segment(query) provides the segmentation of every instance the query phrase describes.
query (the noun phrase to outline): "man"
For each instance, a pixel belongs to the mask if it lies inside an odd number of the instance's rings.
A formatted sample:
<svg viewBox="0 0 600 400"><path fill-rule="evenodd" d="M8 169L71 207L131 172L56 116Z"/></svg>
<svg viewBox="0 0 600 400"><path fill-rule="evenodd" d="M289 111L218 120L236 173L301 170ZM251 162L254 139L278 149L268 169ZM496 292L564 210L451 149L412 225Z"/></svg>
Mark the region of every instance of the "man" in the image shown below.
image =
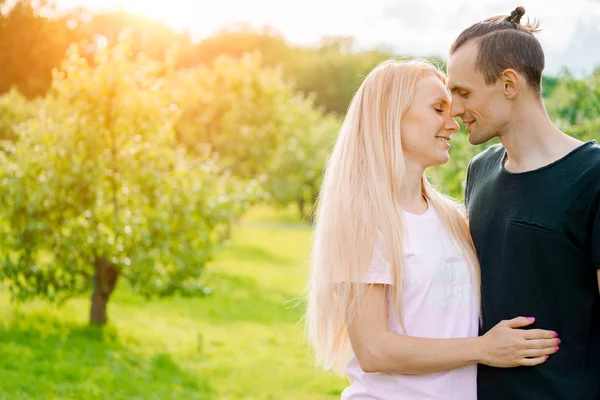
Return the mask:
<svg viewBox="0 0 600 400"><path fill-rule="evenodd" d="M544 53L533 33L537 31L537 24L521 25L520 20L525 11L519 6L511 15L494 17L475 24L461 33L452 46L448 64L448 87L452 94L452 114L461 118L468 130L470 144L478 145L498 136L502 145L494 145L474 158L469 164L465 196L471 231L481 265L483 322L481 334L485 333L498 322L516 315L528 315L536 318L535 327L557 331L561 341L560 350L538 367L505 369L480 366L478 373L478 399L486 400L600 399L600 146L594 141L584 143L564 134L552 124L544 107L541 90Z"/></svg>

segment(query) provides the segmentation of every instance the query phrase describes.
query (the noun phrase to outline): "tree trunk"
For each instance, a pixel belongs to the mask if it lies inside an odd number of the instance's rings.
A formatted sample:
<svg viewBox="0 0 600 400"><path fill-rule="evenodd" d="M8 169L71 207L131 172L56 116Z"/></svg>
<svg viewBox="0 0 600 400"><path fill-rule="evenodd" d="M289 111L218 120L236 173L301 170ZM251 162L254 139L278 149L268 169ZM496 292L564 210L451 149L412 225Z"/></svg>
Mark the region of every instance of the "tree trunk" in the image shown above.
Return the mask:
<svg viewBox="0 0 600 400"><path fill-rule="evenodd" d="M90 323L96 325L104 325L107 321L107 315L106 311L109 298L115 288L119 275L119 271L111 261L105 257L97 257L94 262L95 273L93 279L93 288L94 288L91 300Z"/></svg>

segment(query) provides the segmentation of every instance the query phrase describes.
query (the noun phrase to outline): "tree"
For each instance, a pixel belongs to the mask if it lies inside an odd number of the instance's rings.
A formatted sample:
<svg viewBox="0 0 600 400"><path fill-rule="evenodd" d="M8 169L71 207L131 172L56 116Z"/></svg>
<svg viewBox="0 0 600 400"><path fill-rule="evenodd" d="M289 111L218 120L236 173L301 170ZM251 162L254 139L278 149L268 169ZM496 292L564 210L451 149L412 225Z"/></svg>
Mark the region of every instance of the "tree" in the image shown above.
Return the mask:
<svg viewBox="0 0 600 400"><path fill-rule="evenodd" d="M172 91L173 101L181 106L181 115L176 125L178 140L196 155L208 154L217 158L219 167L223 172L244 180L261 178L270 168L273 154L293 133L295 120L288 113L288 105L296 94L292 85L285 81L280 70L265 66L260 55L254 52L238 59L220 55L210 66L202 65L193 69L177 72L173 78Z"/></svg>
<svg viewBox="0 0 600 400"><path fill-rule="evenodd" d="M196 47L192 42L189 33L177 33L161 22L149 20L143 17L120 12L94 14L90 19L82 23L80 29L80 36L89 41L101 36L109 46L113 46L118 41L122 31L128 31L131 51L135 55L144 54L154 61L164 61L169 52L176 51L177 55L175 62L176 67L185 67L194 65L196 57ZM93 54L89 61L93 62Z"/></svg>
<svg viewBox="0 0 600 400"><path fill-rule="evenodd" d="M265 66L272 67L281 67L284 79L294 84L295 88L306 95L317 94L315 101L316 105L323 108L327 112L335 112L341 115L345 113L351 99L365 76L378 63L394 56L386 52L378 51L352 52L353 37L326 36L322 38L320 48L308 48L289 46L278 32L268 27L258 31L243 26L225 30L212 37L205 40L198 45L196 53L198 60L208 65L220 56L225 55L239 60L246 54L256 52L260 53Z"/></svg>
<svg viewBox="0 0 600 400"><path fill-rule="evenodd" d="M288 103L289 107L287 113L292 119L293 132L288 139L274 154L271 170L267 174L267 181L265 185L269 200L277 206L286 206L290 204L296 204L300 218L312 221L313 215L311 211L317 199L321 186L325 165L334 142L341 126L341 121L337 116L325 114L314 106L313 98L298 95L293 101Z"/></svg>
<svg viewBox="0 0 600 400"><path fill-rule="evenodd" d="M551 97L554 90L560 82L560 78L556 76L549 76L545 75L543 76L542 77L542 88L543 98L547 98Z"/></svg>
<svg viewBox="0 0 600 400"><path fill-rule="evenodd" d="M176 72L173 78L174 84L172 94L175 102L181 105L182 113L176 125L179 141L196 154L209 154L215 156L220 169L239 179L258 179L268 202L282 206L297 203L301 217L305 216L317 197L320 186L322 172L328 153L327 147L333 142L341 123L337 117L325 113L316 107L314 97L305 95L284 79L281 69L266 66L258 53L247 53L239 59L228 56L220 56L210 65L203 65L190 70Z"/></svg>
<svg viewBox="0 0 600 400"><path fill-rule="evenodd" d="M92 68L82 56L78 48L74 47L58 72L38 116L19 128L20 140L4 147L0 162L0 214L5 222L0 227L3 240L0 279L8 283L14 300L24 301L38 296L59 302L92 289L90 323L103 324L107 321L106 305L120 277L127 279L134 290L146 296L201 293L203 289L199 282L205 265L212 257L232 216L243 210L247 187L232 179L223 179L216 175L213 160L193 158L176 143L173 127L179 109L165 94L164 81L155 75L156 65L147 59L132 59L126 41L121 41L114 47L99 48Z"/></svg>
<svg viewBox="0 0 600 400"><path fill-rule="evenodd" d="M567 133L581 140L600 139L600 133L598 127L600 124L600 66L589 76L583 79L577 79L567 71L563 72L558 83L553 90L551 95L546 101L549 114L558 127Z"/></svg>
<svg viewBox="0 0 600 400"><path fill-rule="evenodd" d="M344 49L340 49L341 44L327 47L323 47L319 50L306 50L298 49L295 57L288 63L282 64L286 77L294 83L298 89L306 94L316 94L316 105L323 108L327 112L333 112L339 115L344 115L354 94L358 89L364 78L377 64L391 57L390 54L376 52L354 53L346 53Z"/></svg>
<svg viewBox="0 0 600 400"><path fill-rule="evenodd" d="M17 138L17 130L19 124L35 116L40 105L38 100L29 101L16 89L14 88L0 97L0 141L6 140L15 141Z"/></svg>
<svg viewBox="0 0 600 400"><path fill-rule="evenodd" d="M232 58L241 59L248 53L260 53L265 64L272 67L281 64L285 64L293 58L297 50L287 45L281 34L273 28L267 26L258 30L250 28L242 24L235 24L223 28L216 34L200 42L196 47L194 57L197 65L204 64L209 65L220 56L228 56Z"/></svg>
<svg viewBox="0 0 600 400"><path fill-rule="evenodd" d="M51 85L53 68L57 67L63 58L67 48L77 37L76 22L78 17L77 12L60 15L48 0L17 0L4 14L0 12L0 94L7 92L12 88L16 88L29 98L43 96Z"/></svg>

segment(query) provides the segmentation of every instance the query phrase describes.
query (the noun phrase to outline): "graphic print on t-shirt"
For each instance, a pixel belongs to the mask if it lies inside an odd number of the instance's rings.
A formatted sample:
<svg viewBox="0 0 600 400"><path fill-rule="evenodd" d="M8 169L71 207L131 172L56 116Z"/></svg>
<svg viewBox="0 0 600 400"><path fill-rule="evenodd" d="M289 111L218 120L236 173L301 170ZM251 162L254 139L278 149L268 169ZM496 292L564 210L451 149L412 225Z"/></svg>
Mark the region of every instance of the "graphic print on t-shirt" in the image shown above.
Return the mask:
<svg viewBox="0 0 600 400"><path fill-rule="evenodd" d="M470 281L470 274L468 266L446 235L442 235L442 242L428 243L421 241L409 241L409 252L406 257L407 290L423 291L422 285L428 285L425 304L429 307L449 307L470 304L473 300L473 290Z"/></svg>

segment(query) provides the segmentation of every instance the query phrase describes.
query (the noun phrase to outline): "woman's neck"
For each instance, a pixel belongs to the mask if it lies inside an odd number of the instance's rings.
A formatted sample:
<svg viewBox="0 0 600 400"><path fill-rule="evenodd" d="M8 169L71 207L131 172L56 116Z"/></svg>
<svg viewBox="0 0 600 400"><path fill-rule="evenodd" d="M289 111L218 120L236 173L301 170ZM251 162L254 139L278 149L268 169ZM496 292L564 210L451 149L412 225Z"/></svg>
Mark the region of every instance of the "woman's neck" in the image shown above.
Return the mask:
<svg viewBox="0 0 600 400"><path fill-rule="evenodd" d="M426 212L428 208L427 202L424 197L422 191L422 178L424 171L424 167L407 162L403 183L400 192L400 200L402 208L409 213L418 214L422 214Z"/></svg>

